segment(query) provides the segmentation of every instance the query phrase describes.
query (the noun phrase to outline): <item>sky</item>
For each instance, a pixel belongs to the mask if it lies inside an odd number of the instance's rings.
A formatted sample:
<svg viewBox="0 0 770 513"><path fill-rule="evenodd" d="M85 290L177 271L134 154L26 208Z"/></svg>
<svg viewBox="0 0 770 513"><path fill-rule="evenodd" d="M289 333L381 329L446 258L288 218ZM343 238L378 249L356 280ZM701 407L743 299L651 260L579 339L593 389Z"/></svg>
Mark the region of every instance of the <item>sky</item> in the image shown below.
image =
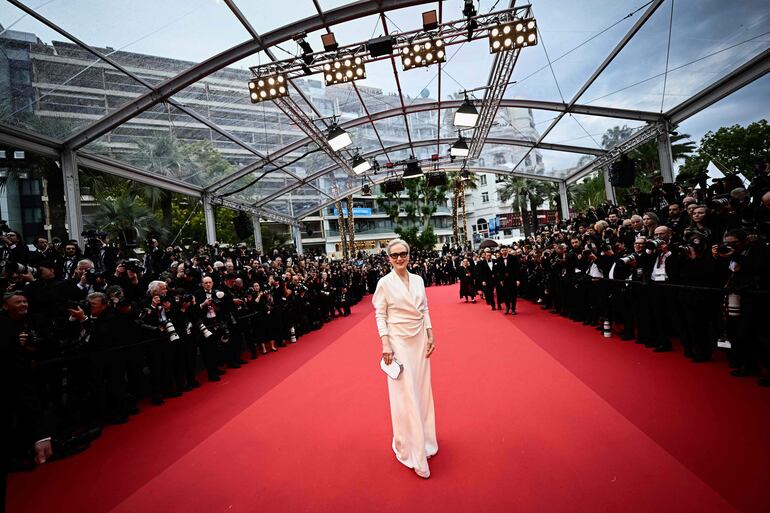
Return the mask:
<svg viewBox="0 0 770 513"><path fill-rule="evenodd" d="M582 104L619 107L661 112L669 109L770 46L770 2L759 0L666 0L600 77L577 101ZM98 0L22 0L31 7L89 45L199 62L249 39L250 35L221 0L134 0L130 2ZM568 102L646 8L645 0L530 0L539 30L539 45L522 50L505 97ZM770 115L770 77L766 76L682 123L678 130L698 141L707 131L734 124L746 125ZM447 63L443 66L441 98L486 84L492 59L485 40L449 47ZM312 0L234 0L257 32L264 33L303 18L317 15ZM640 126L638 122L575 115L565 117L544 140L548 142L598 147L603 131L616 125ZM47 42L64 38L5 1L0 4L0 25L32 33ZM425 89L432 98L439 97L437 66L403 72L398 65L398 75L404 94L414 99ZM372 16L332 27L338 42L343 45L366 40L384 33L379 17ZM390 32L411 31L421 26L421 12L439 8L436 1L388 13L386 21ZM366 84L393 93L397 87L389 60L368 64ZM546 168L561 169L575 165L580 156L558 152L547 152ZM444 22L461 18L463 0L444 0L441 10ZM476 3L480 14L509 5L507 0L482 0ZM555 113L536 110L535 123L541 132L548 126ZM254 55L233 65L244 69L267 62L265 55ZM290 40L274 51L282 58L297 52L296 44ZM346 4L348 0L319 0L325 11ZM312 47L321 50L320 31L306 36Z"/></svg>

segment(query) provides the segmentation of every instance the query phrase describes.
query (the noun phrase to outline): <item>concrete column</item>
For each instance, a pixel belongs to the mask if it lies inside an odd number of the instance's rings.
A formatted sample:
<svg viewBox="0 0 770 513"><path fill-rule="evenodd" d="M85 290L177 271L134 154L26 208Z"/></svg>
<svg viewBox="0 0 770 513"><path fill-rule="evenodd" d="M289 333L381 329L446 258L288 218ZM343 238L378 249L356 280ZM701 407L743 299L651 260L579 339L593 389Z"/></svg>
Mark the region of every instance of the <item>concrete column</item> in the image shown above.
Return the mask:
<svg viewBox="0 0 770 513"><path fill-rule="evenodd" d="M207 240L207 244L214 244L217 240L215 218L213 206L208 195L204 194L203 199L203 205L205 225Z"/></svg>
<svg viewBox="0 0 770 513"><path fill-rule="evenodd" d="M263 254L264 254L263 242L261 232L261 223L259 217L253 214L252 218L254 234L255 242L255 248Z"/></svg>
<svg viewBox="0 0 770 513"><path fill-rule="evenodd" d="M664 183L673 183L673 160L670 139L668 132L664 132L659 135L657 139L659 159L660 161L660 168Z"/></svg>
<svg viewBox="0 0 770 513"><path fill-rule="evenodd" d="M569 219L569 204L567 190L567 185L566 181L560 181L559 186L560 202L561 210L560 214L563 220Z"/></svg>
<svg viewBox="0 0 770 513"><path fill-rule="evenodd" d="M297 254L304 254L302 243L301 227L293 225L292 224L291 229L292 235L294 242Z"/></svg>
<svg viewBox="0 0 770 513"><path fill-rule="evenodd" d="M610 169L606 168L600 171L603 176L604 185L605 189L605 195L606 199L610 201L614 204L616 204L616 197L614 188L610 182L609 175L609 170Z"/></svg>
<svg viewBox="0 0 770 513"><path fill-rule="evenodd" d="M64 149L61 154L61 167L63 175L67 230L70 238L82 242L81 234L83 230L79 176L77 165L76 155L74 151L69 149Z"/></svg>

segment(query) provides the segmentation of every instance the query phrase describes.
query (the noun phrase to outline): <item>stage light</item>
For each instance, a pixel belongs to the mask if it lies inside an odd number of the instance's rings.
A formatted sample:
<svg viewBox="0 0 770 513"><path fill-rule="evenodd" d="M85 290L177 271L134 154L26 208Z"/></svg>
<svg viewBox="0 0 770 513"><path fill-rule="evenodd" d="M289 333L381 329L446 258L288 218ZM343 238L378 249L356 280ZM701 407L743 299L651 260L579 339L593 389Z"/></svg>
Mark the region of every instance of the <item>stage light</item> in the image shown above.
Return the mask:
<svg viewBox="0 0 770 513"><path fill-rule="evenodd" d="M366 78L365 64L362 58L358 56L347 56L340 57L324 64L323 69L325 84L327 86L354 81Z"/></svg>
<svg viewBox="0 0 770 513"><path fill-rule="evenodd" d="M382 189L384 193L393 193L393 194L404 191L404 187L403 180L399 178L394 179L390 179L382 183Z"/></svg>
<svg viewBox="0 0 770 513"><path fill-rule="evenodd" d="M375 38L370 40L366 43L366 48L372 58L393 54L394 38L391 36L382 36L384 37Z"/></svg>
<svg viewBox="0 0 770 513"><path fill-rule="evenodd" d="M469 154L469 147L464 137L460 136L456 142L451 146L450 151L450 155L454 157L467 157Z"/></svg>
<svg viewBox="0 0 770 513"><path fill-rule="evenodd" d="M471 127L475 127L477 123L479 115L478 111L466 96L465 102L459 107L454 116L454 126Z"/></svg>
<svg viewBox="0 0 770 513"><path fill-rule="evenodd" d="M252 103L258 103L263 101L276 99L282 97L289 96L287 79L285 74L279 73L274 75L257 77L249 81L248 85L250 98Z"/></svg>
<svg viewBox="0 0 770 513"><path fill-rule="evenodd" d="M537 31L536 22L534 18L515 20L500 24L489 30L489 39L490 53L498 53L502 51L536 45L537 43Z"/></svg>
<svg viewBox="0 0 770 513"><path fill-rule="evenodd" d="M438 19L436 10L433 10L422 13L423 30L428 31L438 28Z"/></svg>
<svg viewBox="0 0 770 513"><path fill-rule="evenodd" d="M470 173L467 169L463 168L460 174L461 181L469 181L471 176L470 177Z"/></svg>
<svg viewBox="0 0 770 513"><path fill-rule="evenodd" d="M413 157L406 161L406 166L402 179L409 179L418 178L423 175L421 167L418 160Z"/></svg>
<svg viewBox="0 0 770 513"><path fill-rule="evenodd" d="M332 150L338 151L352 144L352 140L350 136L346 131L334 123L329 129L327 137L327 141Z"/></svg>
<svg viewBox="0 0 770 513"><path fill-rule="evenodd" d="M435 172L433 173L425 174L426 178L426 182L428 186L437 187L447 185L448 181L447 178L446 173L442 172Z"/></svg>
<svg viewBox="0 0 770 513"><path fill-rule="evenodd" d="M329 32L321 36L322 43L326 51L333 51L337 50L339 46L333 33Z"/></svg>
<svg viewBox="0 0 770 513"><path fill-rule="evenodd" d="M355 173L359 175L366 172L372 167L371 163L367 160L361 157L360 155L356 154L352 162L352 167Z"/></svg>
<svg viewBox="0 0 770 513"><path fill-rule="evenodd" d="M294 38L297 43L302 51L302 58L306 65L308 66L312 64L314 60L313 55L313 50L311 46L305 39L306 34L302 33Z"/></svg>
<svg viewBox="0 0 770 513"><path fill-rule="evenodd" d="M363 184L361 190L362 195L365 196L371 196L372 191L371 190L371 186L368 184Z"/></svg>
<svg viewBox="0 0 770 513"><path fill-rule="evenodd" d="M426 67L430 65L445 62L446 58L444 41L440 38L432 38L411 43L401 49L401 58L404 71L418 67Z"/></svg>

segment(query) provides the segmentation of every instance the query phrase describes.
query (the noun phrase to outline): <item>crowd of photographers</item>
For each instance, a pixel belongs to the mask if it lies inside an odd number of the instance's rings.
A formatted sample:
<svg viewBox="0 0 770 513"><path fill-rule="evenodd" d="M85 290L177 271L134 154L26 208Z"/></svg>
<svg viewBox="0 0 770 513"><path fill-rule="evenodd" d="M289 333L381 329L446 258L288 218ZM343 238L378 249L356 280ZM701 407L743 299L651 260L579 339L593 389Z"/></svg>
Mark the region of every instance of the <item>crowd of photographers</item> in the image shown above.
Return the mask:
<svg viewBox="0 0 770 513"><path fill-rule="evenodd" d="M16 417L10 446L19 450L11 456L15 467L32 465L29 448L42 439L50 452L50 436L58 458L86 448L106 424L122 423L139 411L140 399L147 398L155 406L200 386L200 378L219 382L222 374L297 341L300 337L339 316L349 316L351 306L359 301L388 269L382 256L335 261L320 256L273 253L269 258L245 247L198 245L162 248L152 239L140 259L112 245L104 233L86 232L82 249L75 240L50 245L46 237L38 237L30 251L17 233L3 225L0 253L0 282L4 295L0 324L3 352L9 351L3 371L21 404L10 407Z"/></svg>
<svg viewBox="0 0 770 513"><path fill-rule="evenodd" d="M633 189L626 206L603 205L586 211L563 223L538 227L536 234L512 246L518 269L513 293L537 301L542 307L612 335L614 327L620 330L621 340L633 340L658 352L673 351L672 338L679 338L685 356L697 363L711 361L715 348L725 349L733 377L756 376L761 386L770 386L770 333L766 325L770 304L770 170L765 162L757 167L754 181L746 187L735 175L709 184L665 184L658 176L650 194ZM483 291L482 274L485 252L468 255L462 266L473 269L467 273L473 284L465 292ZM489 288L485 294L495 309L495 289Z"/></svg>

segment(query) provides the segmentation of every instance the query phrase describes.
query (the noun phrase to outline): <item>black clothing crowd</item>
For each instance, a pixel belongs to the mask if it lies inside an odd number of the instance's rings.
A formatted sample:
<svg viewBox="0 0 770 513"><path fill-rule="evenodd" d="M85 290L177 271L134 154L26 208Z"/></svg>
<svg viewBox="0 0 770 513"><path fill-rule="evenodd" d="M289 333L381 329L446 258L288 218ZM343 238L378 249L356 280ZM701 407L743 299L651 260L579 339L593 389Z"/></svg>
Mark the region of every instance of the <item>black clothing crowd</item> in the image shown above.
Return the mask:
<svg viewBox="0 0 770 513"><path fill-rule="evenodd" d="M200 379L217 382L222 374L293 343L337 317L350 315L351 309L365 294L373 292L380 277L389 271L384 256L364 256L346 261L332 261L323 256L277 253L267 256L243 247L197 245L162 249L154 239L139 256L112 245L105 234L90 234L82 248L76 241L50 245L44 236L36 239L32 252L22 242L18 233L6 228L0 239L0 282L4 295L0 321L0 347L2 359L4 427L9 435L0 447L3 472L34 467L35 448L53 445L53 457L61 457L84 450L99 435L104 425L124 423L139 411L143 399L156 406L201 386Z"/></svg>
<svg viewBox="0 0 770 513"><path fill-rule="evenodd" d="M665 184L657 179L651 193L646 194L634 189L626 206L616 206L608 203L588 210L558 224L540 226L532 236L501 250L491 249L465 254L461 261L461 298L474 299L479 290L493 309L503 304L514 313L517 295L537 302L545 309L591 326L611 338L616 330L622 340L633 340L660 353L674 350L672 339L679 339L685 357L698 364L713 359L715 349L725 352L734 377L756 377L760 386L770 387L770 330L767 323L770 301L770 171L764 163L748 188L733 177L715 181L711 186L688 187L684 184ZM503 261L513 273L504 271Z"/></svg>

